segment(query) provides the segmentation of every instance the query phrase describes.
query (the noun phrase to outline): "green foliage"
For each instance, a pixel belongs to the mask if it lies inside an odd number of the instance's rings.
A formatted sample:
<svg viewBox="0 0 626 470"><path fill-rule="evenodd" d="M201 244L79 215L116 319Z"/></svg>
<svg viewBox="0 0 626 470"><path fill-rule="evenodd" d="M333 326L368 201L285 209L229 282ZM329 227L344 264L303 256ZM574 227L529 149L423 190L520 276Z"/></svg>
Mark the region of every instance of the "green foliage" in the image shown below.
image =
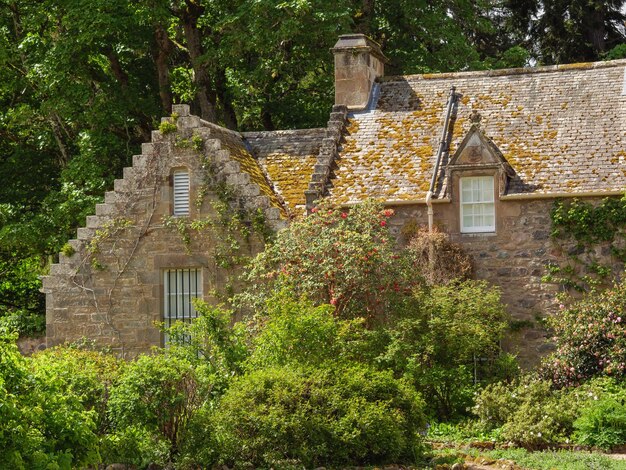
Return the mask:
<svg viewBox="0 0 626 470"><path fill-rule="evenodd" d="M542 367L543 375L550 378L559 386L572 386L596 376L624 377L626 373L626 311L626 280L601 293L591 293L569 307L564 307L548 320L553 330L557 348L553 354L544 360Z"/></svg>
<svg viewBox="0 0 626 470"><path fill-rule="evenodd" d="M364 317L368 320L380 319L381 315L404 307L411 299L411 289L420 283L413 272L407 252L395 252L387 226L387 220L394 212L390 210L383 210L381 206L370 201L352 207L349 211L333 207L324 202L305 219L293 221L288 228L279 232L274 243L270 245L252 261L247 280L250 285L247 296L240 298L259 310L263 308L265 300L276 291L287 289L299 297L304 296L317 303L332 304L335 308L335 314L345 318Z"/></svg>
<svg viewBox="0 0 626 470"><path fill-rule="evenodd" d="M111 453L125 454L123 449L132 449L132 445L127 439L136 438L143 442L149 436L160 450L166 442L168 452L159 463L164 464L179 452L182 443L187 436L187 425L196 410L200 408L203 401L201 392L203 388L191 363L179 357L160 352L150 356L141 356L127 366L110 394L109 405L110 418L116 431L116 439L110 441ZM123 448L112 446L117 440ZM128 428L136 428L131 431L124 431ZM137 447L142 447L138 441Z"/></svg>
<svg viewBox="0 0 626 470"><path fill-rule="evenodd" d="M314 306L311 302L303 299L295 300L284 292L276 295L267 302L267 319L261 320L262 328L252 341L251 348L253 352L245 367L251 371L260 368L292 364L302 366L321 367L330 362L343 362L353 360L356 351L366 342L366 334L360 320L342 320L333 316L333 308L329 305Z"/></svg>
<svg viewBox="0 0 626 470"><path fill-rule="evenodd" d="M498 343L507 327L507 319L498 290L487 286L484 282L466 281L460 283L434 287L429 290L422 290L417 293L419 307L394 322L388 329L391 339L383 358L384 363L398 372L406 375L423 395L429 397L428 403L431 413L443 420L465 415L467 407L471 406L474 390L478 380L493 380L499 371L485 366L499 356L500 350ZM491 361L477 361L487 358ZM473 376L474 369L479 375Z"/></svg>
<svg viewBox="0 0 626 470"><path fill-rule="evenodd" d="M177 125L173 122L172 122L168 120L167 121L163 121L159 126L159 130L161 134L165 135L176 132L177 130Z"/></svg>
<svg viewBox="0 0 626 470"><path fill-rule="evenodd" d="M511 385L496 383L488 386L476 397L476 404L473 410L485 428L489 430L500 428L501 438L527 448L541 448L547 445L564 441L571 434L573 422L576 417L576 410L572 407L568 396L552 388L552 384L548 381L539 380L532 377L525 377Z"/></svg>
<svg viewBox="0 0 626 470"><path fill-rule="evenodd" d="M572 263L565 266L552 265L548 267L548 273L543 279L547 282L557 282L567 287L580 291L591 290L618 276L618 272L612 272L611 267L602 265L598 262L596 252L598 246L605 246L615 259L622 262L626 262L626 248L623 242L626 231L626 197L620 198L607 198L597 205L575 199L569 202L556 201L551 212L552 226L552 237L555 242L571 245L575 244L574 248L567 248Z"/></svg>
<svg viewBox="0 0 626 470"><path fill-rule="evenodd" d="M232 325L232 312L221 307L212 306L196 298L194 304L198 317L190 323L176 322L169 328L164 330L168 338L169 354L183 359L194 365L204 378L210 378L211 386L209 392L213 397L219 397L227 388L232 377L242 372L244 362L249 356L248 333L244 324L239 322Z"/></svg>
<svg viewBox="0 0 626 470"><path fill-rule="evenodd" d="M285 468L285 464L309 468L332 465L415 461L421 451L419 433L424 424L423 402L404 382L393 379L390 373L378 372L364 366L338 369L307 369L285 366L254 371L235 381L220 403L214 418L214 424L223 460L231 465L264 468L276 467Z"/></svg>
<svg viewBox="0 0 626 470"><path fill-rule="evenodd" d="M95 412L86 410L76 395L64 393L56 377L48 374L45 367L32 371L28 360L20 355L15 344L15 337L0 333L0 404L2 404L0 415L0 462L8 468L22 469L41 468L55 468L66 469L85 466L98 463L96 427L94 416Z"/></svg>
<svg viewBox="0 0 626 470"><path fill-rule="evenodd" d="M620 199L614 198L606 198L599 205L595 205L575 199L570 202L556 201L551 213L553 228L552 236L556 238L572 237L581 244L589 245L604 241L611 242L626 224L626 196Z"/></svg>
<svg viewBox="0 0 626 470"><path fill-rule="evenodd" d="M110 424L107 414L108 398L115 382L124 369L124 363L111 354L72 347L56 347L44 351L34 356L31 363L35 377L40 379L49 386L45 393L57 393L75 397L85 409L95 412L94 419L98 433L102 433L108 430Z"/></svg>
<svg viewBox="0 0 626 470"><path fill-rule="evenodd" d="M576 441L582 444L596 446L607 450L626 443L626 407L624 400L625 391L620 402L612 397L606 397L596 401L591 401L582 409L579 417L574 423Z"/></svg>
<svg viewBox="0 0 626 470"><path fill-rule="evenodd" d="M626 44L619 44L612 49L607 52L603 57L604 60L615 60L622 59L626 58Z"/></svg>
<svg viewBox="0 0 626 470"><path fill-rule="evenodd" d="M43 273L41 259L37 257L20 258L16 255L4 257L0 256L0 325L23 336L40 334L45 330L44 301L43 294L37 291L42 287L39 277Z"/></svg>

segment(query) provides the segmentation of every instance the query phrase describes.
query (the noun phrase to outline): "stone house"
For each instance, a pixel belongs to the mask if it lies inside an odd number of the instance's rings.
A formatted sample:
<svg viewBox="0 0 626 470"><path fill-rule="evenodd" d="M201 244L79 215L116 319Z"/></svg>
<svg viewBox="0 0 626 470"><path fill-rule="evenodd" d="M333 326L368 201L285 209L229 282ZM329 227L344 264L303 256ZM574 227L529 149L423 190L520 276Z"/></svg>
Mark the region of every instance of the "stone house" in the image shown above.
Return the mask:
<svg viewBox="0 0 626 470"><path fill-rule="evenodd" d="M384 77L385 58L377 44L362 35L342 35L334 48L336 104L324 129L237 133L201 120L180 104L136 157L87 222L66 248L44 281L47 304L47 345L88 338L130 357L165 341L154 322L194 316L191 297L212 300L217 289L237 289L235 278L227 257L241 252L254 253L263 248L262 234L253 230L246 240L216 230L200 233L193 221L212 227L226 227L225 214L236 212L246 214L237 224L259 217L275 231L286 226L290 218L302 216L321 196L345 207L371 197L396 210L389 227L399 238L406 223L437 226L474 257L476 276L501 287L504 299L513 317L530 325L537 314L553 310L555 287L541 282L547 266L565 255L550 239L550 212L556 198L587 198L592 201L623 194L626 187L626 60L522 69ZM541 354L544 342L542 330L528 326L516 339L527 359ZM603 261L623 270L608 252L602 252Z"/></svg>

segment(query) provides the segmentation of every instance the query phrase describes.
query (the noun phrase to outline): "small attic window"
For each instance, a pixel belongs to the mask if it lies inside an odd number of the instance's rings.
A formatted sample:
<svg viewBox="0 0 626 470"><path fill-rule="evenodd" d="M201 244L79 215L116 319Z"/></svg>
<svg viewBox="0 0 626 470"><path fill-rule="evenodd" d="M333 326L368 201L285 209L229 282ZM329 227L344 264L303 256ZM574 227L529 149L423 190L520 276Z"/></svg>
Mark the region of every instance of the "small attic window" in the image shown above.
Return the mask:
<svg viewBox="0 0 626 470"><path fill-rule="evenodd" d="M461 233L476 233L495 232L494 176L480 176L478 177L466 177L460 178L460 201Z"/></svg>
<svg viewBox="0 0 626 470"><path fill-rule="evenodd" d="M173 216L188 216L190 208L190 179L188 170L184 169L180 169L173 172Z"/></svg>

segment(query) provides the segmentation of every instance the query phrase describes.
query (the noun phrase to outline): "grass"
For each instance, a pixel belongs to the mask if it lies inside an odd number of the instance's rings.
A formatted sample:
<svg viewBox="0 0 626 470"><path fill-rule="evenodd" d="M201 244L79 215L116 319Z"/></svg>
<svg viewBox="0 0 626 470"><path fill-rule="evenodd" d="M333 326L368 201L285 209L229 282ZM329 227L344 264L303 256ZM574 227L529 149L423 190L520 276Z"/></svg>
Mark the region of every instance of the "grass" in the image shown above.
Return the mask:
<svg viewBox="0 0 626 470"><path fill-rule="evenodd" d="M447 449L435 451L435 463L450 463L457 460L464 455L478 462L482 458L489 460L503 459L514 462L522 468L532 470L626 470L626 460L617 460L600 453L596 453L573 451L553 451L531 452L524 449L508 449L485 451L471 449L460 451L452 449Z"/></svg>

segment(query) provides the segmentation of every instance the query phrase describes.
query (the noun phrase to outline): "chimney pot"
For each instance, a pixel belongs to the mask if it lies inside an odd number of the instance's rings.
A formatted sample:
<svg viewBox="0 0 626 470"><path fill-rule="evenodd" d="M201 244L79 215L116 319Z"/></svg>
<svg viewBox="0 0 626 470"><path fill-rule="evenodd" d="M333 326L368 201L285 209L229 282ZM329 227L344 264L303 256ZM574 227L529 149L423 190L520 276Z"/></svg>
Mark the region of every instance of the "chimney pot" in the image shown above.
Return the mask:
<svg viewBox="0 0 626 470"><path fill-rule="evenodd" d="M362 34L340 35L338 41L332 50L335 60L335 105L344 105L350 110L362 110L367 107L375 80L384 75L384 64L389 62L381 51L379 44Z"/></svg>

